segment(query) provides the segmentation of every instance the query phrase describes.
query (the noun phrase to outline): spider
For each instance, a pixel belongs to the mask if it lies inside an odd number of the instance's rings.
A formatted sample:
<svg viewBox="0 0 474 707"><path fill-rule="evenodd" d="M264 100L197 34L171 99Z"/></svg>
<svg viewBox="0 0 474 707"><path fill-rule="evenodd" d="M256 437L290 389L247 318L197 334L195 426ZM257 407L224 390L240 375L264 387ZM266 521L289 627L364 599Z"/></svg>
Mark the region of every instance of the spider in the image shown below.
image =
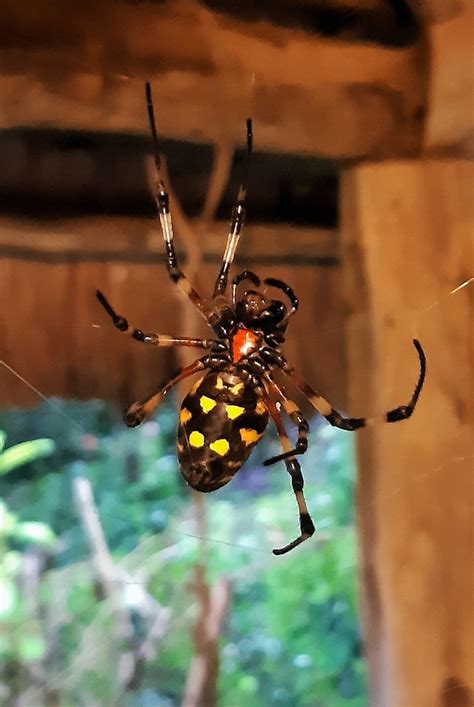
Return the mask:
<svg viewBox="0 0 474 707"><path fill-rule="evenodd" d="M200 339L145 332L133 326L113 308L99 289L96 296L117 329L138 341L158 347L183 346L205 349L207 353L180 371L146 401L132 403L125 416L126 425L136 427L159 405L168 391L180 381L201 371L207 371L194 385L184 399L180 408L177 438L177 455L182 475L193 489L203 492L211 492L227 484L239 470L261 438L271 417L274 422L283 452L263 462L265 467L283 461L290 476L299 512L300 535L286 545L272 551L277 555L285 554L313 535L315 528L307 507L303 492L304 481L297 456L307 451L309 426L298 406L275 380L274 372L279 369L309 401L312 407L332 425L344 430L353 431L375 423L375 418L345 417L303 379L287 361L281 351L289 321L298 309L298 299L291 287L279 279L268 277L262 281L265 286L282 292L287 301L271 298L261 291L261 279L248 269L233 277L230 301L227 296L228 277L245 219L248 169L253 140L251 119L247 119L247 160L246 173L233 208L227 242L221 266L215 282L212 301L208 304L191 285L180 268L175 250L169 199L162 176L151 88L147 81L146 98L157 176L155 199L166 249L166 264L169 277L205 319L215 333L214 339ZM426 360L420 341L413 339L419 359L419 377L410 401L385 413L383 420L390 423L407 419L412 415L424 383ZM281 413L282 408L297 429L297 440L294 446L290 442ZM247 288L238 298L238 286L244 283Z"/></svg>

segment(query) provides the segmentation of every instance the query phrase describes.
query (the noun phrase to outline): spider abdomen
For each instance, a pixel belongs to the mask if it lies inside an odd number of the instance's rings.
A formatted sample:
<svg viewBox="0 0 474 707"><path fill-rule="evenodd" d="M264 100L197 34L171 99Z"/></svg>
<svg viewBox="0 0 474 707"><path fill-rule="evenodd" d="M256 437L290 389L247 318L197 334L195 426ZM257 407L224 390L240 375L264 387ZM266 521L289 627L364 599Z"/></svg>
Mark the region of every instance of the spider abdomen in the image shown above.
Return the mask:
<svg viewBox="0 0 474 707"><path fill-rule="evenodd" d="M191 487L202 492L210 492L228 483L244 463L263 434L268 422L268 413L258 389L249 381L244 382L236 367L230 370L210 372L196 383L183 401L180 412L178 429L177 452L182 474Z"/></svg>

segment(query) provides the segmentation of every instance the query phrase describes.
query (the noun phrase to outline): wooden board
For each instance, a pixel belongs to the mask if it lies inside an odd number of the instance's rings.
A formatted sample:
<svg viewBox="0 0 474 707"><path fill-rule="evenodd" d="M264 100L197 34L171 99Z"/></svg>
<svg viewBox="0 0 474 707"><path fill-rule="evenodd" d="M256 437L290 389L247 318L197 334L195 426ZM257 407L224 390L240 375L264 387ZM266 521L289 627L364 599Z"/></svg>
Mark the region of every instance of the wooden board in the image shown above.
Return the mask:
<svg viewBox="0 0 474 707"><path fill-rule="evenodd" d="M12 367L44 395L87 399L96 397L118 402L122 408L152 392L174 372L178 363L174 352L142 345L116 331L94 297L96 288L102 289L117 309L143 330L186 336L183 311L190 306L169 280L163 264L112 260L99 260L48 262L0 256L0 296L2 303L0 318L0 360ZM289 357L312 383L320 386L340 404L344 398L345 377L344 373L345 361L339 267L266 265L262 261L254 268L262 276L275 276L291 282L301 299L301 307L290 328L286 349ZM0 406L34 405L40 402L39 395L0 364ZM209 297L217 265L206 263L201 270L199 280ZM198 333L210 335L204 323L198 320Z"/></svg>
<svg viewBox="0 0 474 707"><path fill-rule="evenodd" d="M0 217L0 254L41 261L60 262L67 260L87 260L143 262L164 262L163 243L157 219L133 217L94 217L35 220L31 219ZM337 265L339 254L338 233L336 229L325 229L297 227L287 224L245 224L245 235L240 242L236 262L276 264L327 265ZM200 244L206 261L217 264L221 261L229 226L228 222L221 221L209 225ZM177 234L177 249L180 250L178 229Z"/></svg>
<svg viewBox="0 0 474 707"><path fill-rule="evenodd" d="M417 356L409 341L415 336L421 340L427 355L427 381L416 411L410 421L364 430L358 434L359 461L358 502L363 603L371 688L371 704L395 707L468 707L474 700L474 632L472 552L473 526L473 400L472 283L450 295L455 288L472 277L474 270L472 236L474 229L472 190L474 163L447 161L393 162L363 166L348 171L343 178L342 227L346 295L351 308L348 320L348 406L352 414L379 413L408 400L417 375Z"/></svg>
<svg viewBox="0 0 474 707"><path fill-rule="evenodd" d="M8 0L0 6L0 61L2 65L0 127L7 128L26 125L95 130L100 125L103 130L147 134L148 129L143 110L143 81L153 80L156 104L159 108L160 135L193 141L242 143L242 123L249 114L253 117L262 149L352 159L370 155L405 154L415 152L420 144L424 98L424 78L420 46L393 48L320 37L298 30L276 26L266 21L244 22L186 0L163 3L88 2L69 6L67 15L60 0L36 0L34 13L29 5Z"/></svg>

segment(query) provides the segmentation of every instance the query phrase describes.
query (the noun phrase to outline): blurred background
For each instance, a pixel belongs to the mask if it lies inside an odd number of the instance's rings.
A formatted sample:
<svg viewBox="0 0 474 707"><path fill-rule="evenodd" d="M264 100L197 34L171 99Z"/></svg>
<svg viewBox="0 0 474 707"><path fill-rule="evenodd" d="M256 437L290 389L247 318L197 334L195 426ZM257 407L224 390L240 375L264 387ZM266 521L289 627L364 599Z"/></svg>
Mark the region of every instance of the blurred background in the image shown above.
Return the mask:
<svg viewBox="0 0 474 707"><path fill-rule="evenodd" d="M474 701L472 338L474 93L472 68L473 6L466 0L301 0L258 3L114 0L67 6L53 0L37 0L34 6L4 1L0 9L0 515L0 704L17 707L173 707L262 707L469 707ZM179 474L175 452L177 413L187 385L169 395L154 417L133 431L123 426L122 410L153 393L192 353L142 346L116 331L94 297L100 287L117 310L142 330L182 336L204 336L207 330L167 277L152 194L153 166L144 92L144 81L152 82L160 145L165 159L178 252L193 284L209 298L224 248L230 214L245 167L245 118L253 117L254 147L249 178L248 215L233 272L246 268L288 281L302 302L290 326L285 354L312 386L348 415L376 415L408 401L417 377L417 357L410 340L420 338L429 361L426 385L413 418L398 425L379 425L352 435L312 418L309 451L301 458L307 502L318 530L313 538L282 558L270 552L297 535L298 520L291 484L283 463L265 469L261 462L278 451L278 441L272 428L230 485L208 496L191 492Z"/></svg>

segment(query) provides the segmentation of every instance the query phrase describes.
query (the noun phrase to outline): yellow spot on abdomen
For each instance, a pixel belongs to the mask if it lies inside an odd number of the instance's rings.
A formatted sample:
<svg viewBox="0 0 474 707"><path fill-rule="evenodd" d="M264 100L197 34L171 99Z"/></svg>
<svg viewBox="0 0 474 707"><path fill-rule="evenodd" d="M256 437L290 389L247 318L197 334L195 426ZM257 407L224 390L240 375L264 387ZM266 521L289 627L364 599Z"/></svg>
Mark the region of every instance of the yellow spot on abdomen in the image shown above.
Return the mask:
<svg viewBox="0 0 474 707"><path fill-rule="evenodd" d="M192 415L192 414L187 408L183 407L180 412L179 419L180 419L180 423L184 424L191 419Z"/></svg>
<svg viewBox="0 0 474 707"><path fill-rule="evenodd" d="M238 394L243 387L244 387L244 383L240 382L231 387L230 392L233 394Z"/></svg>
<svg viewBox="0 0 474 707"><path fill-rule="evenodd" d="M208 397L203 395L200 399L200 405L202 409L205 413L209 413L216 405L216 401Z"/></svg>
<svg viewBox="0 0 474 707"><path fill-rule="evenodd" d="M194 431L189 435L189 440L190 444L194 447L199 448L203 447L204 443L204 437L202 433L198 431Z"/></svg>
<svg viewBox="0 0 474 707"><path fill-rule="evenodd" d="M215 452L221 456L223 456L227 454L230 448L228 440L224 438L221 438L209 444L210 449Z"/></svg>
<svg viewBox="0 0 474 707"><path fill-rule="evenodd" d="M219 376L217 376L216 383L215 385L216 389L220 389L219 390L224 388L224 384L223 379Z"/></svg>
<svg viewBox="0 0 474 707"><path fill-rule="evenodd" d="M240 435L243 442L247 445L253 444L259 440L261 436L256 430L249 428L240 429Z"/></svg>
<svg viewBox="0 0 474 707"><path fill-rule="evenodd" d="M255 412L260 415L264 414L266 412L266 408L263 402L262 401L258 401L255 408Z"/></svg>
<svg viewBox="0 0 474 707"><path fill-rule="evenodd" d="M225 406L226 413L228 418L232 420L235 419L244 413L245 409L243 407L235 405L230 405L230 404Z"/></svg>

